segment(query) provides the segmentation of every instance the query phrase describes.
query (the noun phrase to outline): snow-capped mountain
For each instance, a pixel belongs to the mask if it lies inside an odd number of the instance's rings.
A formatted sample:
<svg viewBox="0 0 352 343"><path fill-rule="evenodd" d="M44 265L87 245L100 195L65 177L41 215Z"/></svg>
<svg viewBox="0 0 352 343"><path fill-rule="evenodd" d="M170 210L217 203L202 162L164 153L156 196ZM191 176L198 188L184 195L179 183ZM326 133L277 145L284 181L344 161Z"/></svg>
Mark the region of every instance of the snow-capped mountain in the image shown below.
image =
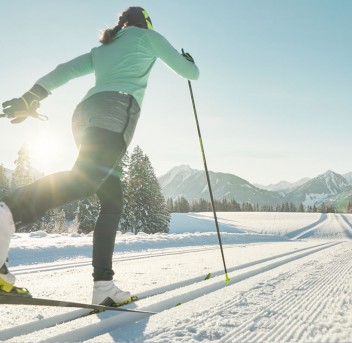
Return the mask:
<svg viewBox="0 0 352 343"><path fill-rule="evenodd" d="M268 185L266 186L258 184L253 183L256 187L281 194L283 196L290 192L294 189L302 185L310 180L310 178L303 178L295 182L293 182L281 181L277 183ZM352 174L351 176L351 183L352 181Z"/></svg>
<svg viewBox="0 0 352 343"><path fill-rule="evenodd" d="M341 175L336 173L332 171L328 171L316 177L298 187L289 193L285 197L285 201L296 203L303 203L303 205L308 206L318 205L326 201L330 198L334 197L338 194L348 190L351 186L347 179Z"/></svg>
<svg viewBox="0 0 352 343"><path fill-rule="evenodd" d="M350 173L343 174L343 176L352 186L352 172L348 172Z"/></svg>
<svg viewBox="0 0 352 343"><path fill-rule="evenodd" d="M291 202L297 205L301 203L305 206L319 205L325 202L344 208L349 201L352 201L352 185L345 177L332 171L328 171L312 179L302 179L294 183L282 182L275 185L267 186L269 190L262 189L235 175L226 173L209 172L213 191L215 199L234 199L239 202L251 202L252 204L267 205L272 205L281 204L284 202ZM206 172L193 169L189 166L183 165L174 168L158 179L165 197L175 199L181 196L185 197L188 201L197 200L201 198L209 199L209 193L205 173Z"/></svg>
<svg viewBox="0 0 352 343"><path fill-rule="evenodd" d="M279 194L258 188L241 178L231 174L214 172L209 171L209 175L212 186L213 194L215 199L234 199L239 202L249 202L253 204L258 204L275 205L282 202L283 198ZM201 198L209 199L209 192L205 172L199 170L195 170L188 166L183 165L174 168L164 175L159 178L159 182L161 186L165 198L169 198L176 199L181 196L185 197L189 201L197 200Z"/></svg>

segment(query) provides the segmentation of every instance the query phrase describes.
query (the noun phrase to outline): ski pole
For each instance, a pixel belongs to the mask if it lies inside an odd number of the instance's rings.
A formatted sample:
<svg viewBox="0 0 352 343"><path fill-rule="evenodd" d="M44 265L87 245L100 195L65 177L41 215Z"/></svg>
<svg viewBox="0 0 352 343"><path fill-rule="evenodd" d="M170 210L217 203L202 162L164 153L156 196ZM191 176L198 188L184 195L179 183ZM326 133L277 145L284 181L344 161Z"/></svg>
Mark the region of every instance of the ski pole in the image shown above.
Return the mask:
<svg viewBox="0 0 352 343"><path fill-rule="evenodd" d="M200 128L198 117L195 104L191 82L192 81L188 80L188 84L192 102L195 119L197 128L200 145L206 176L209 190L211 203L217 232L223 263L224 267L225 275L225 282L229 283L230 281L227 270L225 260L223 248L219 226L215 207L212 189L206 160L203 143Z"/></svg>

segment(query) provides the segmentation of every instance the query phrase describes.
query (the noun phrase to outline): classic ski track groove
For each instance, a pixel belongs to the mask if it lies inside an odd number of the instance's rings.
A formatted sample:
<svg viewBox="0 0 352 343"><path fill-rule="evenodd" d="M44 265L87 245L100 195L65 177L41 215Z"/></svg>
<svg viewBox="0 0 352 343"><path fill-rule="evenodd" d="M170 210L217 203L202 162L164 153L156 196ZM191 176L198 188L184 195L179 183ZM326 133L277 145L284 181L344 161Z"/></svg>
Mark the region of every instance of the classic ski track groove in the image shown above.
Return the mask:
<svg viewBox="0 0 352 343"><path fill-rule="evenodd" d="M18 335L19 330L23 334L28 334L32 332L52 327L56 325L61 324L89 315L89 310L80 309L41 320L20 325L12 328L6 329L0 332L0 340L10 339ZM149 297L171 291L177 288L184 287L204 280L204 275L198 277L192 278L164 286L152 289L148 291L142 292L137 295L140 300ZM257 265L280 258L322 246L331 245L329 241L328 243L317 244L317 245L287 252L262 259L249 262L232 268L228 268L228 272L236 271ZM223 270L222 270L211 273L213 278L215 276L223 275Z"/></svg>
<svg viewBox="0 0 352 343"><path fill-rule="evenodd" d="M69 262L56 263L52 266L44 265L35 266L15 267L11 268L11 272L16 276L30 274L38 272L43 272L59 270L64 269L70 269L82 267L91 265L91 258L87 258L81 261ZM140 254L133 256L120 256L113 258L113 262L119 262L135 260L165 256L176 255L201 252L213 250L217 250L220 248L216 247L204 247L200 248L186 249L179 251L171 251L172 247L169 251L165 252L155 251L157 252L148 252L148 254ZM226 248L234 248L236 247L226 246Z"/></svg>
<svg viewBox="0 0 352 343"><path fill-rule="evenodd" d="M339 223L343 229L344 236L348 239L352 239L352 229L351 224L347 218L347 217L340 214L330 214L322 214L321 218L316 222L306 227L295 231L296 232L294 236L293 234L294 232L288 233L286 236L294 240L305 239L311 237L313 232L317 230L322 226L327 224L327 223L335 221ZM341 239L343 237L337 237L337 239ZM335 224L330 226L335 227Z"/></svg>
<svg viewBox="0 0 352 343"><path fill-rule="evenodd" d="M304 342L312 341L312 337L308 336L309 328L317 317L319 317L325 308L331 308L336 301L335 295L341 294L342 288L346 286L345 280L352 272L352 266L350 262L352 258L352 251L340 257L340 262L327 266L323 273L317 278L312 278L283 297L276 302L268 306L257 315L246 322L222 338L219 342L279 342L300 341ZM252 330L264 317L271 317L269 332L266 334ZM310 289L301 295L298 293L303 289ZM305 309L302 314L301 308ZM349 284L350 289L352 285Z"/></svg>
<svg viewBox="0 0 352 343"><path fill-rule="evenodd" d="M185 294L175 296L165 300L158 301L155 303L138 309L160 312L174 307L176 303L180 302L184 303L195 299L199 297L227 286L223 280L214 282L210 285L199 282L205 277L199 277L190 279L163 287L158 288L139 294L140 299L168 292L172 293L175 288L193 285L198 282L200 287ZM54 336L50 338L46 338L45 342L73 341L89 339L117 328L143 319L149 316L144 314L128 313L118 314L118 323L116 315L106 319L98 323L89 325L82 328L69 331L63 334ZM314 246L284 253L260 260L247 263L237 267L231 268L227 271L231 272L283 258L284 259L263 266L251 271L236 275L235 282L239 282L272 269L314 253L331 247L342 242L330 242L328 243L318 244ZM87 310L78 310L72 312L38 321L18 326L0 332L0 340L10 339L19 335L27 335L35 331L48 329L54 325L63 324L76 319L80 318L86 314ZM211 274L217 276L222 275L224 271L219 271ZM94 335L90 333L94 331Z"/></svg>
<svg viewBox="0 0 352 343"><path fill-rule="evenodd" d="M78 262L62 262L57 263L53 266L48 266L46 262L41 265L36 265L32 267L28 266L23 267L21 266L11 268L11 272L17 275L23 275L38 272L52 271L73 268L78 268L84 266L91 266L91 258L85 258ZM169 247L170 251L164 252L154 251L156 252L148 252L148 254L141 254L133 256L119 256L114 258L113 261L126 261L165 256L184 254L218 249L218 247L187 248L186 247L180 251L172 251L173 247ZM331 215L322 214L321 218L307 226L288 233L285 236L293 240L304 238L303 236L319 228L322 224L327 222ZM352 224L346 215L341 214L338 216L334 215L335 220L341 222L340 218L349 227L345 231L346 237L352 239ZM227 244L226 249L236 248L228 245Z"/></svg>

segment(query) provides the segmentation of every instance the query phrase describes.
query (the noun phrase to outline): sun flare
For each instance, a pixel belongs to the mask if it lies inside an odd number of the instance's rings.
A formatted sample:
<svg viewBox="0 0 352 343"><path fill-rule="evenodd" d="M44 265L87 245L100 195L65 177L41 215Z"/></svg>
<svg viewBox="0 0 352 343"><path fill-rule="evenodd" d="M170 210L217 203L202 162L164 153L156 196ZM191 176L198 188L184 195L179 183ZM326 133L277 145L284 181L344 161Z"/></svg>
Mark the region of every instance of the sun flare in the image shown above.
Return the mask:
<svg viewBox="0 0 352 343"><path fill-rule="evenodd" d="M62 144L55 133L51 132L49 133L42 133L33 137L27 145L29 150L31 162L32 166L45 174L49 173L53 171L53 166L56 165L62 154Z"/></svg>

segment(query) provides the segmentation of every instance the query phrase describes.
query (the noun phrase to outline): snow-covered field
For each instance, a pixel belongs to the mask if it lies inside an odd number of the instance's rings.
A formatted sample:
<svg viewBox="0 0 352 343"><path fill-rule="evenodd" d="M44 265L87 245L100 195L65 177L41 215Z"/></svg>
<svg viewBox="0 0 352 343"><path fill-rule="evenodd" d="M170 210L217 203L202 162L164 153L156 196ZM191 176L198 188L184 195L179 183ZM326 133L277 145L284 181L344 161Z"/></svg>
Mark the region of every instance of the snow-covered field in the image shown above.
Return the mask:
<svg viewBox="0 0 352 343"><path fill-rule="evenodd" d="M280 213L218 213L226 262L231 282L226 284L221 256L211 213L173 215L169 234L146 235L118 235L114 259L115 278L117 285L139 296L139 301L126 307L160 312L152 316L143 314L108 312L77 318L88 310L0 305L0 341L25 342L203 342L211 341L232 342L352 342L352 214ZM19 284L29 288L34 296L82 302L90 302L92 288L91 247L92 236L68 235L49 235L44 232L15 235L11 245L10 262ZM212 273L212 279L203 280L208 273Z"/></svg>

